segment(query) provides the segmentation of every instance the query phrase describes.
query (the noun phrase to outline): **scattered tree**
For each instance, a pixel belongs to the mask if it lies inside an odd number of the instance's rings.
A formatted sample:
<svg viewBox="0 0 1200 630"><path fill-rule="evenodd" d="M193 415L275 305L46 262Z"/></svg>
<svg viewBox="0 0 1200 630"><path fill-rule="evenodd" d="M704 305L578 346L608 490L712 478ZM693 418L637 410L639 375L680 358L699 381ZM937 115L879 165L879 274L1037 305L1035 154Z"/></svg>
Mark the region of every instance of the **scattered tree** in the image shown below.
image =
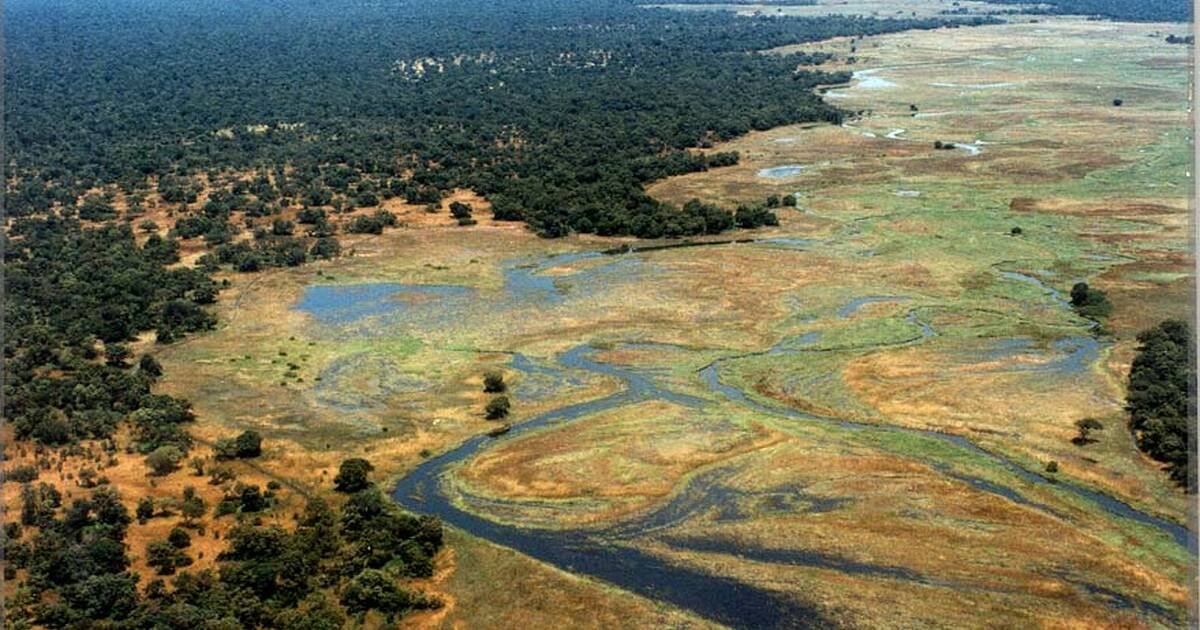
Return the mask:
<svg viewBox="0 0 1200 630"><path fill-rule="evenodd" d="M1073 286L1070 295L1072 307L1082 316L1095 320L1104 318L1111 314L1112 306L1107 297L1102 291L1091 287L1085 282L1079 282Z"/></svg>
<svg viewBox="0 0 1200 630"><path fill-rule="evenodd" d="M490 370L484 374L484 393L501 393L505 391L507 387L501 372L497 370Z"/></svg>
<svg viewBox="0 0 1200 630"><path fill-rule="evenodd" d="M151 452L146 458L146 464L150 469L152 474L156 476L164 476L176 470L184 457L184 452L177 447L172 445L166 445L158 448Z"/></svg>
<svg viewBox="0 0 1200 630"><path fill-rule="evenodd" d="M497 420L502 419L508 416L510 411L510 402L507 396L501 395L490 399L485 408L486 418L489 420Z"/></svg>
<svg viewBox="0 0 1200 630"><path fill-rule="evenodd" d="M1092 432L1103 430L1103 425L1099 420L1092 418L1084 418L1077 421L1076 425L1079 435L1072 439L1072 442L1078 446L1083 446L1097 441L1091 437Z"/></svg>

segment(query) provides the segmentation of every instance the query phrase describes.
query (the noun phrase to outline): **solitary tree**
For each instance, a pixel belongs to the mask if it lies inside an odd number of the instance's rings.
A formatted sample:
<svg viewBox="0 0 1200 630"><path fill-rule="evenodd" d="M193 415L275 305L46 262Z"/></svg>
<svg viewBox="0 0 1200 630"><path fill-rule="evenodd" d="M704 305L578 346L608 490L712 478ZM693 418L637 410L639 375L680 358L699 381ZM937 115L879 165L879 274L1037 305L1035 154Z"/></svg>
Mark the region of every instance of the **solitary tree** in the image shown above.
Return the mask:
<svg viewBox="0 0 1200 630"><path fill-rule="evenodd" d="M189 526L193 524L196 519L204 515L206 511L206 505L203 499L195 494L194 487L186 486L183 492L183 501L180 508L180 512L184 519L184 524Z"/></svg>
<svg viewBox="0 0 1200 630"><path fill-rule="evenodd" d="M360 458L352 458L343 461L340 465L338 474L334 477L335 490L346 493L353 493L365 489L371 485L368 475L374 468L367 460Z"/></svg>
<svg viewBox="0 0 1200 630"><path fill-rule="evenodd" d="M495 370L491 370L484 374L484 392L489 393L500 393L506 391L506 386L502 373Z"/></svg>
<svg viewBox="0 0 1200 630"><path fill-rule="evenodd" d="M1079 446L1083 446L1096 441L1090 434L1094 431L1099 431L1104 429L1103 424L1099 421L1093 418L1085 418L1077 421L1076 426L1079 432L1078 436L1072 439L1072 442Z"/></svg>

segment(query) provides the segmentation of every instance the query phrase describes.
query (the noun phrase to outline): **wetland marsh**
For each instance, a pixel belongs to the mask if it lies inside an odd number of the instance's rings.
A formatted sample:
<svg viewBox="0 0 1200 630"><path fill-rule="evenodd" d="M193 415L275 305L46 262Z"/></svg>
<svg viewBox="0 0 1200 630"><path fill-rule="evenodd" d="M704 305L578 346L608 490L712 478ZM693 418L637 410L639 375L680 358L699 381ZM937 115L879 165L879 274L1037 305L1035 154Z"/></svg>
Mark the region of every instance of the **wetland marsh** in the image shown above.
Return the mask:
<svg viewBox="0 0 1200 630"><path fill-rule="evenodd" d="M825 96L862 114L845 126L796 126L757 132L712 148L740 151L741 163L652 184L650 194L679 204L693 197L728 204L794 193L804 209L780 208L780 226L758 230L740 242L613 253L614 240L581 235L545 242L515 225L483 219L476 228L420 227L359 243L352 258L270 273L233 287L217 332L170 348L161 358L175 378L165 385L229 427L253 427L281 445L280 469L315 484L345 455L367 455L391 481L395 500L412 511L435 514L468 535L683 611L681 625L779 626L976 627L1000 618L1007 626L1174 627L1185 621L1190 547L1185 496L1135 446L1124 428L1122 380L1150 299L1159 318L1185 309L1191 283L1187 234L1188 138L1186 49L1149 36L1158 26L1052 18L1041 22L886 35L857 40L855 79ZM492 438L479 379L487 368L503 371L514 401L510 431ZM1108 289L1116 308L1103 329L1072 311L1063 296L1080 279ZM1086 449L1071 443L1077 419L1099 417L1106 428ZM451 607L426 621L451 626L466 611ZM845 54L850 39L803 46ZM952 141L962 151L936 151L934 141ZM587 597L615 598L601 588Z"/></svg>

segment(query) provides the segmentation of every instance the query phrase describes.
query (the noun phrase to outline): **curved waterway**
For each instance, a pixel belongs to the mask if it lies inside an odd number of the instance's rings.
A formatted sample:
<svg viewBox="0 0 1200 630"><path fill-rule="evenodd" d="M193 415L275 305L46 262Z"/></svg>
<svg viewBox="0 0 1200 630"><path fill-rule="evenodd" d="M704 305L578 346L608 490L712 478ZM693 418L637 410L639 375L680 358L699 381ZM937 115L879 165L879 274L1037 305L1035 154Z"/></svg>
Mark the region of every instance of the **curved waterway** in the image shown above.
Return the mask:
<svg viewBox="0 0 1200 630"><path fill-rule="evenodd" d="M514 352L513 366L523 371L538 371L552 381L569 378L566 371L593 373L621 381L624 389L609 396L548 411L516 425L501 438L479 435L440 455L425 461L397 484L392 497L407 510L433 515L471 534L573 572L588 575L649 598L665 601L733 627L827 627L830 623L815 606L780 593L668 561L636 548L639 536L714 510L724 518L738 518L737 498L794 510L799 506L812 512L837 508L837 504L807 496L802 488L778 489L764 496L745 497L731 484L722 483L734 470L727 466L694 477L667 503L649 512L600 529L550 530L515 526L479 516L460 505L472 503L472 497L451 490L445 478L455 467L485 450L495 438L503 440L612 409L651 400L662 400L697 409L711 401L665 389L649 373L594 360L592 346L580 345L557 357L558 367L534 364ZM755 399L721 380L720 365L739 356L717 359L697 374L710 392L736 404L764 414L810 422L828 423L846 429L910 434L947 443L981 460L998 464L1021 481L1040 486L1049 484L1088 502L1104 512L1157 529L1182 546L1189 546L1189 531L1179 524L1147 514L1100 492L1029 471L1012 460L983 449L963 437L926 430L862 423L817 415ZM923 576L904 568L870 564L817 552L748 549L736 542L674 537L660 541L673 549L763 558L857 574L881 576L937 584L936 576ZM506 269L506 299L558 300L563 292L541 273L557 265L604 255L598 252L555 256ZM943 474L1031 509L1068 519L1055 509L1030 499L1015 489L965 474L935 460L929 464ZM783 340L764 353L799 353L818 339L813 334ZM918 319L914 308L909 318L921 331L910 343L917 343L936 334L932 326ZM875 301L900 301L898 297L868 296L844 307L847 316L863 304ZM398 288L394 284L383 289L346 294L372 301ZM1069 347L1071 368L1093 356L1090 351ZM350 306L352 315L375 315L371 308ZM460 292L437 290L443 297L460 298ZM349 314L340 302L333 317ZM315 307L320 310L323 295L317 294Z"/></svg>

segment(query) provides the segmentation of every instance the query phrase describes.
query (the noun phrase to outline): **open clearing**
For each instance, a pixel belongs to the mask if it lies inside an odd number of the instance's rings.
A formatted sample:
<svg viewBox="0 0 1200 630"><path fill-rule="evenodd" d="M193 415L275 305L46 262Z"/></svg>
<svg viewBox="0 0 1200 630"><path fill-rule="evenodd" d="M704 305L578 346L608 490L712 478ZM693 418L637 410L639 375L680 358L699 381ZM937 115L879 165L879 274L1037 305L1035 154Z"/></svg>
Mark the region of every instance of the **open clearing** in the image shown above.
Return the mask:
<svg viewBox="0 0 1200 630"><path fill-rule="evenodd" d="M915 0L906 2L901 6L887 0L816 0L810 5L792 5L740 3L734 4L716 2L701 4L681 4L665 3L644 5L679 10L691 10L698 11L709 10L732 11L744 15L813 16L831 15L855 15L885 18L933 17L942 15L944 11L962 10L973 15L1002 11L1009 7L970 0Z"/></svg>
<svg viewBox="0 0 1200 630"><path fill-rule="evenodd" d="M712 150L741 152L741 164L658 182L650 192L665 200L735 202L796 193L799 208L780 212L782 226L749 234L756 242L602 256L615 241L580 237L541 241L517 226L484 220L471 229L430 222L361 243L350 258L236 279L220 304L221 330L164 349L165 390L192 399L200 416L223 423L215 435L253 426L268 438L270 469L303 484L325 484L345 456L367 456L389 480L401 480L396 499L463 528L432 587L447 594L448 609L412 620L425 625L510 624L527 597L479 605L481 595L525 583L548 596L536 617L543 625L603 625L603 619L636 618L647 625L704 623L670 604L728 624L753 625L824 621L874 627L973 626L991 618L1012 626L1140 627L1183 623L1189 554L1178 542L1187 503L1156 465L1138 454L1122 424L1122 384L1137 330L1187 310L1191 284L1187 236L1187 47L1163 44L1160 25L1047 20L1039 23L897 34L858 41L854 69L873 71L828 95L865 114L842 127L800 126L755 133ZM1116 307L1105 337L1064 306L1061 295L1082 278L1108 291ZM513 401L512 432L489 439L480 375L489 367L504 370ZM478 536L651 599L570 577L468 536ZM1100 441L1082 448L1071 443L1076 419L1101 418ZM472 578L490 565L508 567L495 581ZM805 46L847 54L850 41ZM798 165L787 177L762 177L763 170ZM937 151L935 139L974 148Z"/></svg>

